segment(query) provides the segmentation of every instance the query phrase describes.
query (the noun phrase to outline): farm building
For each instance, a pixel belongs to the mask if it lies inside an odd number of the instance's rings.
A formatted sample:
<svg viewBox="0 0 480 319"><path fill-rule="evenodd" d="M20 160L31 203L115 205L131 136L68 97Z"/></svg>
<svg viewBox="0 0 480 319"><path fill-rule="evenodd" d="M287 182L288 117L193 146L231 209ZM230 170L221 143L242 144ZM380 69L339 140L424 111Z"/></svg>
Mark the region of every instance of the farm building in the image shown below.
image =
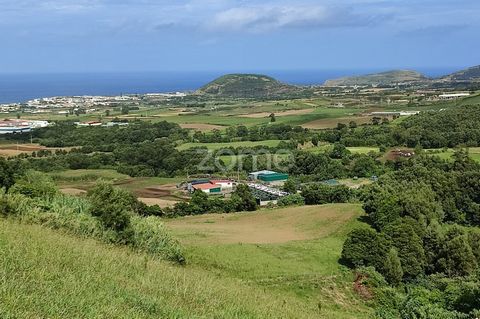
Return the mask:
<svg viewBox="0 0 480 319"><path fill-rule="evenodd" d="M467 97L471 95L468 93L453 93L451 94L442 94L438 96L439 99L444 100L449 100L456 99L464 97Z"/></svg>
<svg viewBox="0 0 480 319"><path fill-rule="evenodd" d="M264 171L259 171L250 173L249 175L249 179L252 180L257 180L262 181L268 183L281 183L287 180L288 178L288 174L282 173L278 173L273 171L263 170Z"/></svg>
<svg viewBox="0 0 480 319"><path fill-rule="evenodd" d="M234 190L235 183L230 180L216 180L202 179L200 180L195 180L188 183L187 187L188 191L193 193L196 190L201 190L208 194L217 194L228 193Z"/></svg>
<svg viewBox="0 0 480 319"><path fill-rule="evenodd" d="M204 184L200 184L192 185L192 187L193 191L200 190L208 194L221 194L222 190L221 186L219 185L208 183L202 183Z"/></svg>

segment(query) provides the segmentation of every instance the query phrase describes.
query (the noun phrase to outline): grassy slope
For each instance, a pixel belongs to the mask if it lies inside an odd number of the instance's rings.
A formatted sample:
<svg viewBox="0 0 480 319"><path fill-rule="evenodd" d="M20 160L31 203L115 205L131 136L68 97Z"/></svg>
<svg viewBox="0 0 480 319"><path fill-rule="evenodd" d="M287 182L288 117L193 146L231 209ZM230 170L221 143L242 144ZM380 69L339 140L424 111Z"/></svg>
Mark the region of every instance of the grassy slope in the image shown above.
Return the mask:
<svg viewBox="0 0 480 319"><path fill-rule="evenodd" d="M357 221L357 217L361 215L361 209L359 205L346 204L317 205L317 208L330 210L335 214L342 214L347 210L354 211L354 218L340 227L333 220L304 220L305 214L316 207L298 207L291 208L291 213L299 216L300 223L304 222L303 229L308 232L314 229L328 229L319 239L286 242L278 244L247 244L243 243L231 244L211 243L210 233L189 229L173 229L175 233L186 243L189 259L194 266L203 269L208 269L220 276L225 276L242 280L264 288L268 291L278 291L284 296L290 296L307 303L309 308L321 307L320 318L368 318L369 310L363 303L354 296L352 289L352 275L349 270L338 264L342 245L347 233L354 227L360 227L364 224ZM271 215L271 225L275 225L280 218L274 211ZM239 222L244 217L238 216ZM215 221L203 222L208 224Z"/></svg>
<svg viewBox="0 0 480 319"><path fill-rule="evenodd" d="M0 220L0 317L5 318L161 318L368 318L369 309L352 294L352 274L337 263L345 233L359 223L354 219L337 228L320 239L279 244L201 244L188 246L190 264L184 267L174 266L162 261L157 261L123 248L109 246L93 241L69 236L37 226L21 225L5 220ZM331 205L325 207L340 215L347 206ZM362 212L358 205L349 205L357 217ZM330 222L314 223L310 227L329 227Z"/></svg>
<svg viewBox="0 0 480 319"><path fill-rule="evenodd" d="M216 278L207 272L189 267L183 268L158 261L154 261L143 255L132 253L128 250L115 247L109 247L91 240L81 240L45 229L38 226L20 225L4 220L0 220L0 249L2 261L0 265L0 317L5 318L204 318L307 318L315 316L314 309L305 309L302 304L290 298L249 286L232 279Z"/></svg>

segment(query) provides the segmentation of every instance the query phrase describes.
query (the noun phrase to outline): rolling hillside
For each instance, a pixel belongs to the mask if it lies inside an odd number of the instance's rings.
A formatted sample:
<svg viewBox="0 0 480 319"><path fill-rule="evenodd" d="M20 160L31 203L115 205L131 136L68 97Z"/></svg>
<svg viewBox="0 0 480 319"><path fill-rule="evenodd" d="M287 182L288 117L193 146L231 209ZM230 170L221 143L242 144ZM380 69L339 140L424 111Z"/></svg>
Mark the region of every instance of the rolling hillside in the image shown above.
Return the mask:
<svg viewBox="0 0 480 319"><path fill-rule="evenodd" d="M122 247L107 245L94 240L71 236L35 225L20 224L0 218L0 281L1 285L0 304L0 318L253 318L334 318L347 319L368 318L371 311L355 294L352 288L353 273L338 263L343 241L350 229L359 225L357 219L363 212L358 204L333 205L298 207L238 214L193 216L171 220L169 225L187 246L189 263L184 266L174 265ZM234 231L233 237L225 236L224 231ZM254 227L254 236L248 236L250 227Z"/></svg>
<svg viewBox="0 0 480 319"><path fill-rule="evenodd" d="M470 68L456 72L441 78L444 81L473 81L480 80L480 65L478 66L470 67Z"/></svg>
<svg viewBox="0 0 480 319"><path fill-rule="evenodd" d="M398 83L427 81L429 79L419 72L407 70L394 70L385 72L358 76L346 77L337 79L329 80L325 82L325 86L353 86L357 85L361 86L372 85L389 85Z"/></svg>
<svg viewBox="0 0 480 319"><path fill-rule="evenodd" d="M202 95L208 95L221 97L238 98L251 98L274 97L278 97L284 95L295 94L303 90L299 89L301 88L283 83L269 76L253 74L228 74L230 75L225 75L211 82L199 89L196 93Z"/></svg>

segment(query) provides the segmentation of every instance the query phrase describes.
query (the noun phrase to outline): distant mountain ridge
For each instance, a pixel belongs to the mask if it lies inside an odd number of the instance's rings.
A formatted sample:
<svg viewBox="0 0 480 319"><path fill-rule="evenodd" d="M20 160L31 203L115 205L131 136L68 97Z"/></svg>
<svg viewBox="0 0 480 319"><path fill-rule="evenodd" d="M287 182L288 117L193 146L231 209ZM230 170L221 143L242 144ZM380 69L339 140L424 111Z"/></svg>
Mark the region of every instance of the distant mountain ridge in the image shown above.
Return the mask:
<svg viewBox="0 0 480 319"><path fill-rule="evenodd" d="M359 86L368 85L389 85L398 83L413 82L420 82L429 80L426 76L416 71L408 70L393 70L384 72L364 75L339 78L339 79L328 80L325 82L325 86L348 86L361 85Z"/></svg>
<svg viewBox="0 0 480 319"><path fill-rule="evenodd" d="M323 84L326 86L349 86L388 85L394 85L400 83L409 83L432 84L439 82L445 83L446 82L473 82L480 81L480 65L479 65L452 73L439 78L429 78L419 72L412 70L395 70L384 72L364 75L356 76L344 77L336 79L328 80Z"/></svg>
<svg viewBox="0 0 480 319"><path fill-rule="evenodd" d="M216 79L196 91L196 94L203 95L213 95L222 97L245 98L250 98L273 97L288 94L294 94L302 90L300 87L295 86L283 83L269 76L258 74L227 74Z"/></svg>
<svg viewBox="0 0 480 319"><path fill-rule="evenodd" d="M480 80L480 65L472 67L471 67L448 75L441 78L442 80L459 81L465 81Z"/></svg>

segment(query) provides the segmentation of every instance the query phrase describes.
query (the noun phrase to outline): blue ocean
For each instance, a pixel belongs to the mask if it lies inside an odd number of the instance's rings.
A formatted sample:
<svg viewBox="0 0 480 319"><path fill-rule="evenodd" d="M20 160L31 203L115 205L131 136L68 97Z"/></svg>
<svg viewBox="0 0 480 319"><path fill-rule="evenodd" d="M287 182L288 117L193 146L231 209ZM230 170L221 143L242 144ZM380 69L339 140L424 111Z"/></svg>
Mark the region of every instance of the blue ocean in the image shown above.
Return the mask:
<svg viewBox="0 0 480 319"><path fill-rule="evenodd" d="M58 96L89 95L109 95L132 94L153 93L183 91L189 91L197 89L221 75L228 73L235 73L235 71L215 71L210 72L157 72L73 73L39 74L0 74L0 103L24 102L36 98ZM323 84L326 80L344 76L357 75L385 71L377 69L368 69L346 70L320 70L298 71L241 71L241 73L258 73L272 76L284 82L299 85L308 85ZM455 69L418 69L429 77L440 76L455 71Z"/></svg>

